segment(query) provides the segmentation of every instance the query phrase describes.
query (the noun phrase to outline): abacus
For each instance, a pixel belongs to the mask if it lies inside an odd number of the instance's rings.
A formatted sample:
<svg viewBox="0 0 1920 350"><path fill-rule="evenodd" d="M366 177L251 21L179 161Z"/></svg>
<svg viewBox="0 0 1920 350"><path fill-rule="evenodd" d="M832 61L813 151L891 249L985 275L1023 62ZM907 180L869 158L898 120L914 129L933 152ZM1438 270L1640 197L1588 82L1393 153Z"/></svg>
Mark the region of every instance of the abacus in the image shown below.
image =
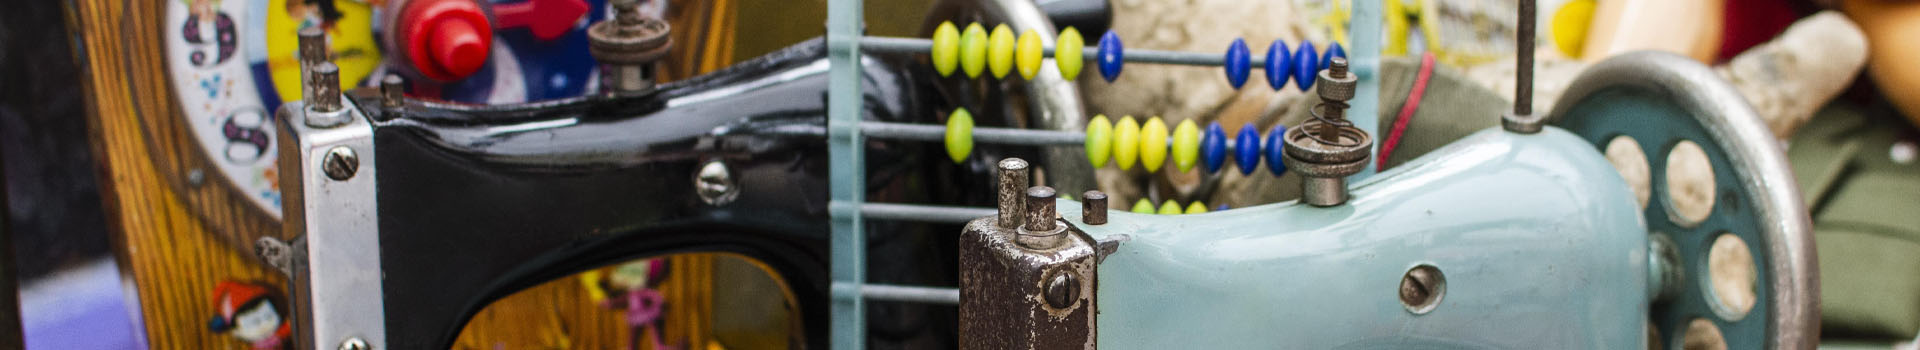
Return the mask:
<svg viewBox="0 0 1920 350"><path fill-rule="evenodd" d="M924 53L930 56L935 70L942 76L950 76L958 69L969 78L979 78L984 72L997 79L1005 79L1015 68L1023 79L1033 79L1045 63L1043 58L1053 58L1056 68L1067 81L1075 80L1083 70L1085 61L1093 61L1102 78L1111 83L1119 78L1127 62L1223 67L1228 83L1236 89L1243 87L1254 68L1262 69L1270 87L1280 91L1290 79L1303 92L1313 87L1315 73L1327 68L1333 57L1347 58L1344 48L1337 42L1329 43L1325 53L1318 52L1313 42L1302 38L1297 50L1291 50L1284 39L1274 39L1263 57L1252 56L1244 38L1234 38L1223 55L1161 50L1126 49L1118 34L1110 30L1102 35L1096 46L1085 47L1083 38L1075 27L1061 29L1053 46L1044 45L1037 30L1028 29L1016 37L1006 24L997 24L990 33L979 23L970 23L963 32L949 21L940 24L930 39L894 37L864 36L859 39L864 51L898 53Z"/></svg>

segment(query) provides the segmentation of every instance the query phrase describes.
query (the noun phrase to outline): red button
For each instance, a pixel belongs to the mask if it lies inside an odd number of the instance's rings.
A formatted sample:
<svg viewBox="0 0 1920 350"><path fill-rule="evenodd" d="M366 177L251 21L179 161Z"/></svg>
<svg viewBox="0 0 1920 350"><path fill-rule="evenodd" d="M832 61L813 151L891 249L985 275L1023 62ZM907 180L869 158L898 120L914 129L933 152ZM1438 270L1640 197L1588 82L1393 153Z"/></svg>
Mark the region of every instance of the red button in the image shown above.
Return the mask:
<svg viewBox="0 0 1920 350"><path fill-rule="evenodd" d="M404 42L400 43L405 49L411 64L426 77L436 80L449 81L461 79L474 73L485 64L491 47L492 29L484 12L472 0L412 0L407 4L399 25Z"/></svg>

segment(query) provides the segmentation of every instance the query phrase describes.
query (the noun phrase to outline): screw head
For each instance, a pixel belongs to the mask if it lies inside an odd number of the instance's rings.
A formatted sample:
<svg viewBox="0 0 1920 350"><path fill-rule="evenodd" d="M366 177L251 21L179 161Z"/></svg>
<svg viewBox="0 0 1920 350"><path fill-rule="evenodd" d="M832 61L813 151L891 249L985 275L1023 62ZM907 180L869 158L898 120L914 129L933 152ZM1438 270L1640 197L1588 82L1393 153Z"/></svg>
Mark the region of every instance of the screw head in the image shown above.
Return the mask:
<svg viewBox="0 0 1920 350"><path fill-rule="evenodd" d="M1446 283L1444 276L1438 268L1431 265L1422 264L1414 267L1406 272L1399 287L1399 297L1406 309L1415 314L1425 314L1433 310L1443 298L1445 293Z"/></svg>
<svg viewBox="0 0 1920 350"><path fill-rule="evenodd" d="M1079 293L1079 285L1075 276L1072 272L1062 270L1055 273L1047 282L1043 292L1045 299L1049 306L1055 309L1065 309L1071 307L1077 302Z"/></svg>
<svg viewBox="0 0 1920 350"><path fill-rule="evenodd" d="M188 184L192 187L198 187L204 184L205 178L204 170L197 168L188 171L186 179Z"/></svg>
<svg viewBox="0 0 1920 350"><path fill-rule="evenodd" d="M357 337L353 337L342 342L338 348L340 350L371 350L372 346L362 339Z"/></svg>
<svg viewBox="0 0 1920 350"><path fill-rule="evenodd" d="M342 181L349 179L356 174L359 163L356 153L351 148L344 146L336 146L329 150L326 155L322 167L327 176L333 180Z"/></svg>
<svg viewBox="0 0 1920 350"><path fill-rule="evenodd" d="M699 171L695 180L695 188L697 193L706 204L713 205L724 205L736 199L738 195L738 188L732 178L728 168L722 161L714 160L706 163Z"/></svg>

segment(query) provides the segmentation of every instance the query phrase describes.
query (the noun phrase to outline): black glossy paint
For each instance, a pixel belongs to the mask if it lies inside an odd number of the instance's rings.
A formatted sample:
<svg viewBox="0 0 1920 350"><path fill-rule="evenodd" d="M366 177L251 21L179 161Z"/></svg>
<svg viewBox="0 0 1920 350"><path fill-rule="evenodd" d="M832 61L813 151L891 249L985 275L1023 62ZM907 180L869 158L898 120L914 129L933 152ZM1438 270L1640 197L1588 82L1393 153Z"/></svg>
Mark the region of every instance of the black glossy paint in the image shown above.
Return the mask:
<svg viewBox="0 0 1920 350"><path fill-rule="evenodd" d="M376 122L379 215L389 347L405 349L448 348L468 318L494 300L539 283L601 265L673 252L718 251L740 253L768 263L789 282L799 300L807 347L826 348L828 159L823 138L798 131L824 129L827 79L824 44L818 39L704 76L667 84L646 96L597 96L528 105L471 106L410 101L403 113L369 109ZM871 200L896 202L987 203L990 199L953 185L978 182L985 170L959 172L941 158L939 145L870 141L867 159ZM872 282L953 285L953 226L870 222ZM944 98L918 95L931 83L898 59L868 58L862 66L867 120L931 123ZM909 324L951 337L952 307L880 305L872 307L876 337L887 337L891 327ZM736 202L717 207L703 203L692 190L696 168L708 160L726 161L742 190ZM365 89L351 93L358 106L379 106L377 94Z"/></svg>

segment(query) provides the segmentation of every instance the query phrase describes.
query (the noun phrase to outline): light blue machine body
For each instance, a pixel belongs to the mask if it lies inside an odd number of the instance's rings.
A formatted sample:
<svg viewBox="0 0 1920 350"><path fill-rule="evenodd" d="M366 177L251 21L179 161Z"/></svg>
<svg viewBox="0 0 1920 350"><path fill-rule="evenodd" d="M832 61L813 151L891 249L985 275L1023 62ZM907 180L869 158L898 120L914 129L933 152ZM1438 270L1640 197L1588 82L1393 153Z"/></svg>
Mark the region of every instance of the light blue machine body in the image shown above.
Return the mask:
<svg viewBox="0 0 1920 350"><path fill-rule="evenodd" d="M1539 134L1525 135L1489 128L1355 186L1351 203L1323 209L1292 202L1190 215L1149 215L1114 211L1107 225L1076 225L1096 239L1128 238L1099 266L1097 338L1102 349L1371 349L1394 348L1455 349L1620 349L1646 346L1649 301L1648 236L1639 206L1626 183L1589 141L1552 126ZM1419 263L1437 266L1445 276L1445 295L1428 314L1414 314L1400 302L1398 291L1404 274ZM1059 205L1068 222L1081 223L1078 202L1062 201Z"/></svg>

